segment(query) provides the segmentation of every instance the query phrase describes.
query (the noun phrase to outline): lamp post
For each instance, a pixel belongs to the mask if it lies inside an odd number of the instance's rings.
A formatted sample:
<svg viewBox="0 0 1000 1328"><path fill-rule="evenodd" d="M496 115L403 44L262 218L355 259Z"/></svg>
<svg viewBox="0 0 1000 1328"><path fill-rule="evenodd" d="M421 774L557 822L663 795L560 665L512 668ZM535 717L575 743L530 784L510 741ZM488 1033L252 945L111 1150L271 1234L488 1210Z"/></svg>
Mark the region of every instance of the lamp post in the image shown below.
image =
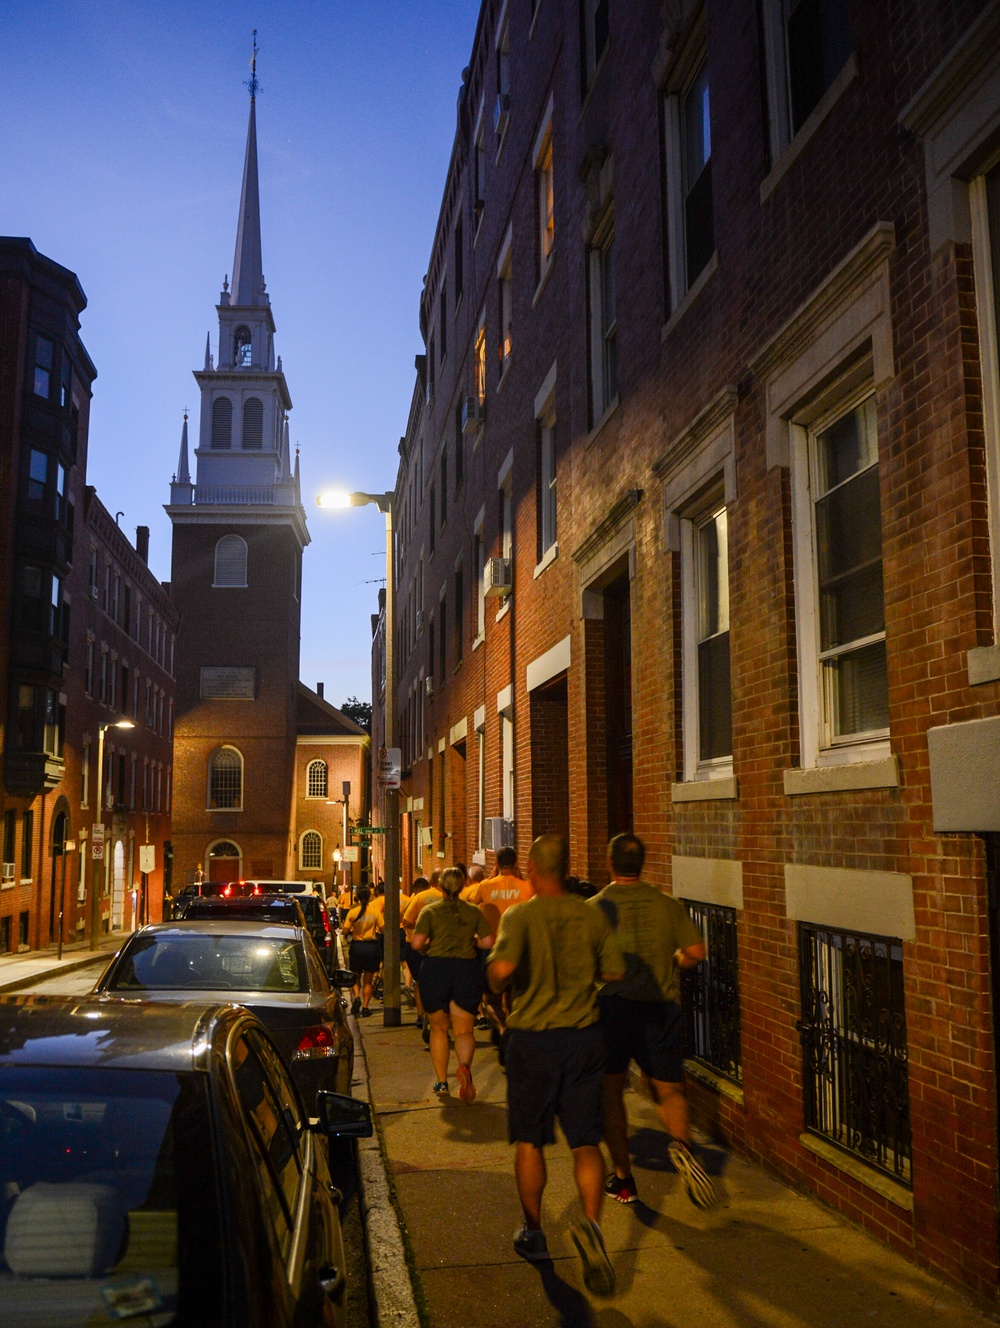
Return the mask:
<svg viewBox="0 0 1000 1328"><path fill-rule="evenodd" d="M98 758L97 785L99 822L103 835L104 815L104 743L106 731L111 728L124 729L131 729L135 727L134 722L125 718L98 725ZM99 947L100 909L100 893L97 880L92 873L91 886L90 915L90 949L96 951ZM106 841L102 837L103 850L106 862L107 848Z"/></svg>
<svg viewBox="0 0 1000 1328"><path fill-rule="evenodd" d="M398 788L385 787L385 942L383 988L383 1017L385 1026L399 1026L401 1022L400 962L400 886L398 826ZM379 494L361 492L349 493L329 491L317 495L317 505L323 508L342 508L374 504L385 517L386 531L385 671L386 675L386 696L383 742L388 749L396 746L396 693L394 619L394 537L393 522L394 496L391 491Z"/></svg>

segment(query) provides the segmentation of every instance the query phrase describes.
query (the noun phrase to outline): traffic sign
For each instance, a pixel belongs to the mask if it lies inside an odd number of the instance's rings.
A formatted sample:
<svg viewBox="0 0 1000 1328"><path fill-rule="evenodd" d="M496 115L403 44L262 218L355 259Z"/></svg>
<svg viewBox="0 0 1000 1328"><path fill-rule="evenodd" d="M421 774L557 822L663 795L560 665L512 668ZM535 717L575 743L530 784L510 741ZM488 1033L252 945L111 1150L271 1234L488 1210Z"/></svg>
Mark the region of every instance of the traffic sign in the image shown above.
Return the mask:
<svg viewBox="0 0 1000 1328"><path fill-rule="evenodd" d="M399 789L401 784L401 772L402 766L401 749L397 747L380 747L377 762L378 781L385 789Z"/></svg>
<svg viewBox="0 0 1000 1328"><path fill-rule="evenodd" d="M371 826L352 826L350 832L351 834L362 837L367 837L373 835L387 833L387 827Z"/></svg>
<svg viewBox="0 0 1000 1328"><path fill-rule="evenodd" d="M342 849L342 862L355 862L359 861L359 848L356 846L350 846Z"/></svg>
<svg viewBox="0 0 1000 1328"><path fill-rule="evenodd" d="M141 845L139 849L139 858L140 872L148 874L155 871L155 845L148 845Z"/></svg>

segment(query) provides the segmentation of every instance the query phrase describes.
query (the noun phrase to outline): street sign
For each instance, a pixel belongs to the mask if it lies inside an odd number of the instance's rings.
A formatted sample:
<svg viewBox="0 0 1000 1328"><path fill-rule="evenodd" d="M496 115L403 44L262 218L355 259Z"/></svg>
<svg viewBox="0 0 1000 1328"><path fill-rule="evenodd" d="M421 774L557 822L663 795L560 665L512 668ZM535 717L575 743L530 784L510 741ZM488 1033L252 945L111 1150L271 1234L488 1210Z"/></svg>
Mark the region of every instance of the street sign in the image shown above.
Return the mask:
<svg viewBox="0 0 1000 1328"><path fill-rule="evenodd" d="M399 789L401 784L401 749L397 747L388 748L380 747L378 755L378 781L385 789Z"/></svg>
<svg viewBox="0 0 1000 1328"><path fill-rule="evenodd" d="M386 827L370 826L354 826L350 828L350 833L355 836L364 837L368 837L372 835L388 833Z"/></svg>
<svg viewBox="0 0 1000 1328"><path fill-rule="evenodd" d="M139 847L139 864L140 872L148 874L155 871L155 845L146 844Z"/></svg>
<svg viewBox="0 0 1000 1328"><path fill-rule="evenodd" d="M92 827L92 856L93 860L103 860L104 852L105 828L103 823L95 823Z"/></svg>
<svg viewBox="0 0 1000 1328"><path fill-rule="evenodd" d="M359 861L359 850L358 846L350 846L342 849L342 862L355 862Z"/></svg>

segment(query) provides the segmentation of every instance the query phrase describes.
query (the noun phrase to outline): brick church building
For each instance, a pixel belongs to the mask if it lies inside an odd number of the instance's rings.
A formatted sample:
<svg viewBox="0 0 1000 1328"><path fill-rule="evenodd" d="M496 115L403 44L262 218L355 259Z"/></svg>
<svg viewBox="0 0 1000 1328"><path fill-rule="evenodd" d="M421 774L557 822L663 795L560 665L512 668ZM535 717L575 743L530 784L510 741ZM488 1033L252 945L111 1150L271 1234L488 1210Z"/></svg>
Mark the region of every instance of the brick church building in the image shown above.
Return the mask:
<svg viewBox="0 0 1000 1328"><path fill-rule="evenodd" d="M288 415L292 402L274 342L275 325L262 271L255 98L252 90L232 282L225 281L217 308L219 323L217 357L207 344L203 368L195 373L201 396L192 480L187 416L184 421L178 464L166 510L173 525L171 597L180 614L177 656L173 818L174 880L179 887L202 873L207 880L245 876L333 881L333 850L340 843L343 809L326 805L342 797L342 782L351 781L348 816L359 819L366 808L366 782L362 776L368 737L353 721L299 682L301 562L309 537L301 501L298 458L290 457Z"/></svg>
<svg viewBox="0 0 1000 1328"><path fill-rule="evenodd" d="M689 1082L703 1125L917 1259L983 1292L1000 1288L997 1125L1000 891L1000 3L971 0L626 3L613 0L483 0L458 102L457 128L419 310L422 348L395 488L398 731L403 751L403 878L456 861L494 863L497 845L512 841L521 857L540 831L568 833L573 871L602 884L608 835L632 827L648 844L647 876L686 901L708 936L709 956L689 992Z"/></svg>

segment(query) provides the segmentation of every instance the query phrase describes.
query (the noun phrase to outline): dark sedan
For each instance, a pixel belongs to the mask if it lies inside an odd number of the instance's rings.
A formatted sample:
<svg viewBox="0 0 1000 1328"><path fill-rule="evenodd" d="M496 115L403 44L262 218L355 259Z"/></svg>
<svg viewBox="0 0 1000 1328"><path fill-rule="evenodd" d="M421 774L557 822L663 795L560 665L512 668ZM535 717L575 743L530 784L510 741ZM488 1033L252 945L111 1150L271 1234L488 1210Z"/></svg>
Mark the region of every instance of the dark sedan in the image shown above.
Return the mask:
<svg viewBox="0 0 1000 1328"><path fill-rule="evenodd" d="M112 999L229 1001L250 1008L267 1027L287 1063L311 1114L315 1114L317 1093L324 1088L349 1094L353 1075L354 1044L339 994L335 992L308 932L297 926L205 919L147 926L132 935L99 979L93 993Z"/></svg>
<svg viewBox="0 0 1000 1328"><path fill-rule="evenodd" d="M5 1328L103 1328L125 1318L156 1328L338 1328L343 1323L346 1273L337 1202L323 1136L372 1131L366 1105L324 1093L320 1100L321 1124L311 1131L298 1094L266 1030L246 1009L230 1005L127 1003L38 996L7 996L0 998L0 1317Z"/></svg>

